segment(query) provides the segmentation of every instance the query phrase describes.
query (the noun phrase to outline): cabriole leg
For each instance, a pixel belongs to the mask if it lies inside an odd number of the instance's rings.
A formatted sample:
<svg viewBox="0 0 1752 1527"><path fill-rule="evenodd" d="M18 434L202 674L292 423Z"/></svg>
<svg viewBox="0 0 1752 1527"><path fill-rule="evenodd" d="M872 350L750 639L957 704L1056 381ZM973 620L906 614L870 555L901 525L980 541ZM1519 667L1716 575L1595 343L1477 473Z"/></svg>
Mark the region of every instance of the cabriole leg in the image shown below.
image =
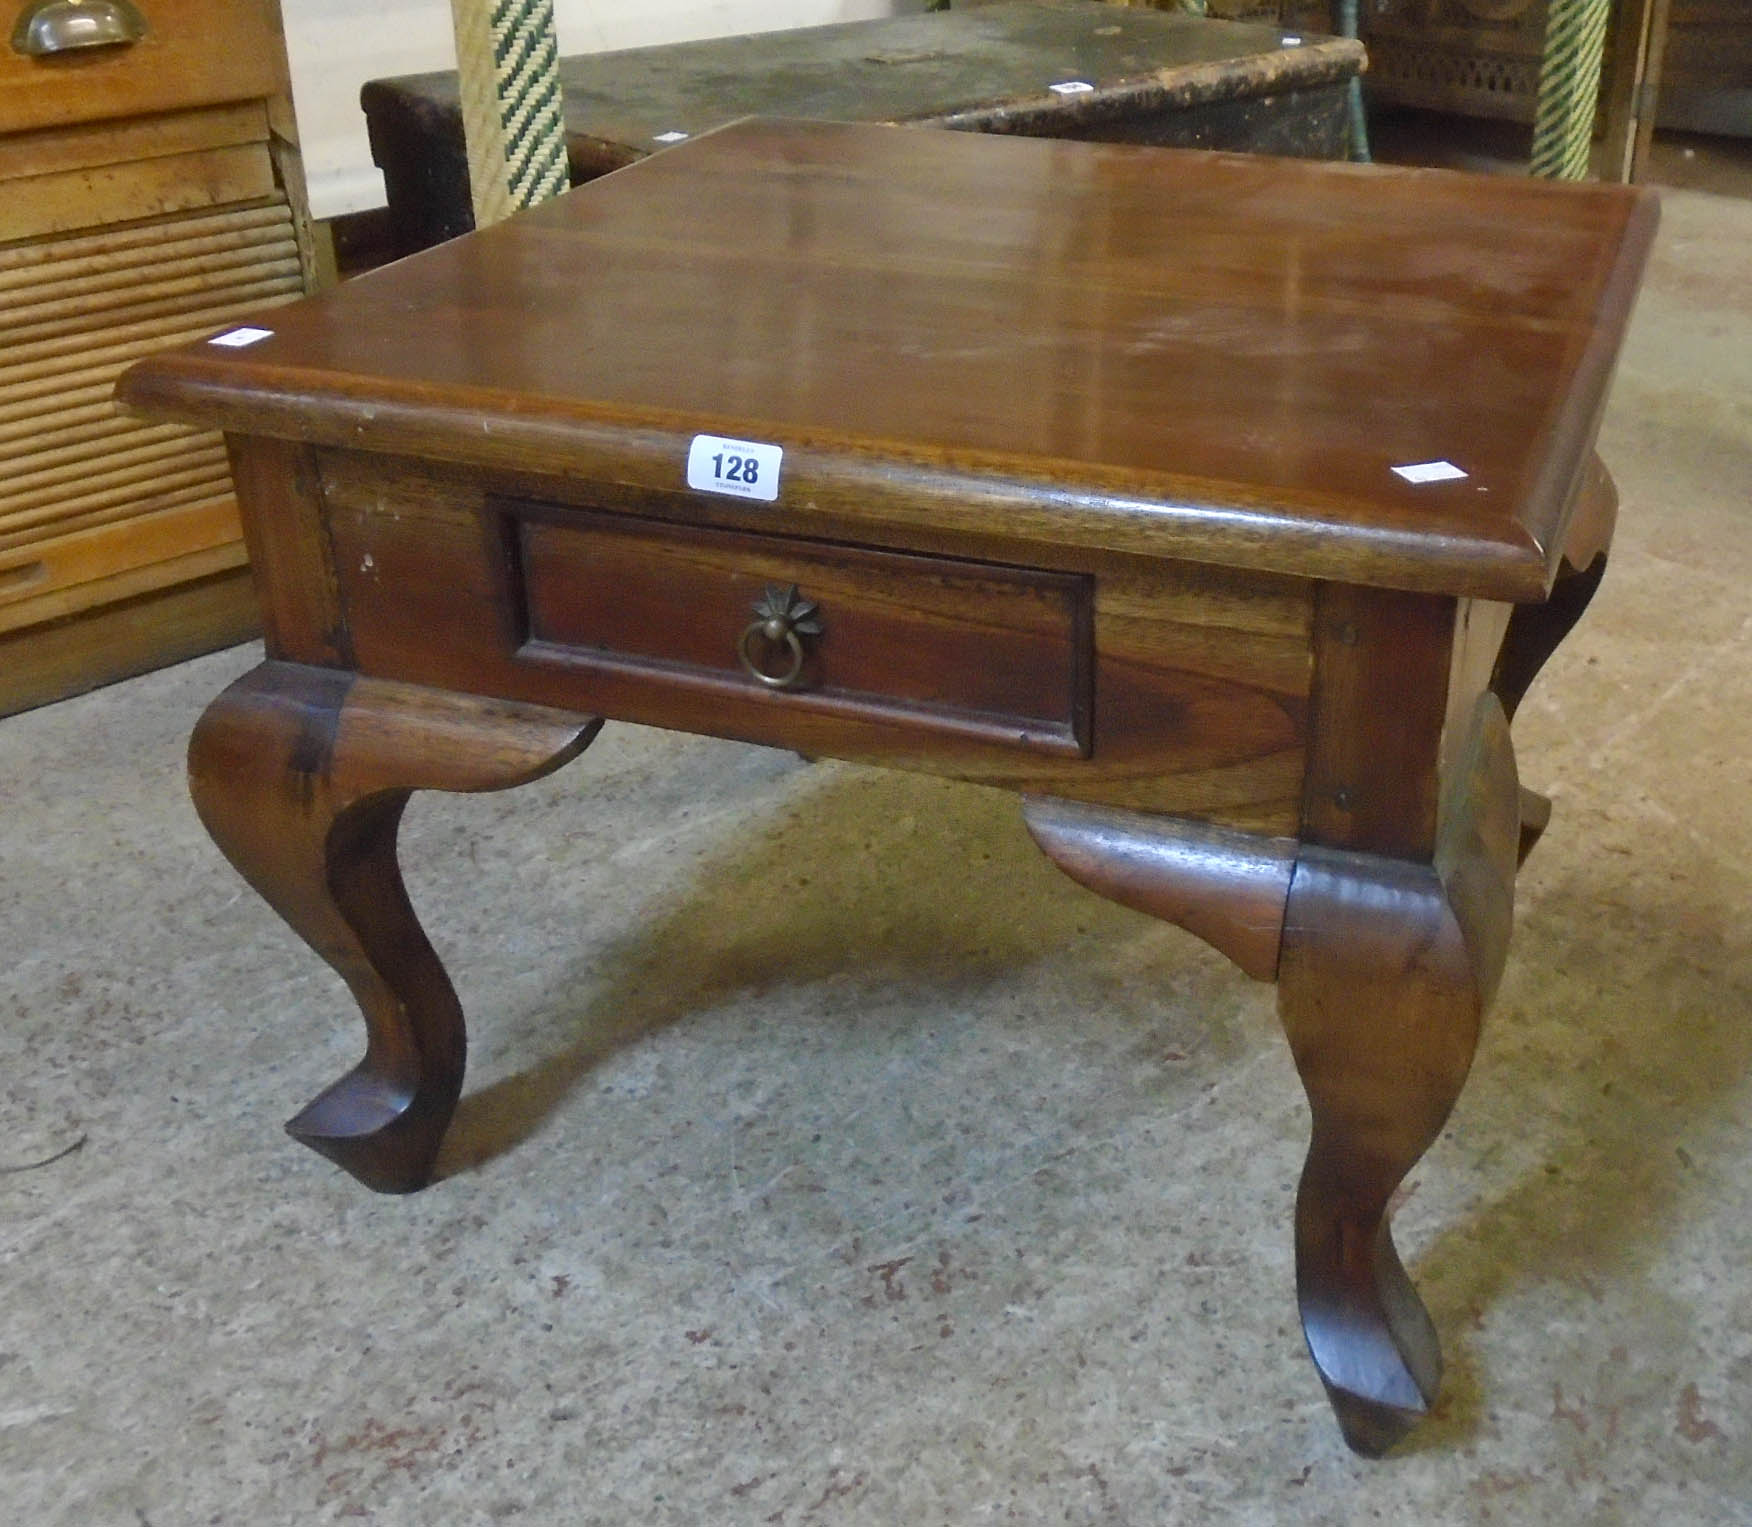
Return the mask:
<svg viewBox="0 0 1752 1527"><path fill-rule="evenodd" d="M597 719L538 707L483 700L299 664L266 662L236 682L208 708L194 731L189 752L191 792L203 824L238 871L347 983L366 1018L367 1048L362 1062L305 1106L287 1130L375 1190L406 1193L425 1185L462 1086L466 1047L464 1021L453 989L408 900L395 853L401 813L414 789L478 791L509 787L538 778L581 752L601 725Z"/></svg>
<svg viewBox="0 0 1752 1527"><path fill-rule="evenodd" d="M1437 1335L1397 1256L1386 1217L1390 1197L1437 1135L1461 1089L1476 1046L1480 1016L1478 995L1456 957L1446 904L1428 872L1312 851L1298 866L1291 889L1278 1006L1312 1110L1312 1135L1296 1203L1295 1232L1298 1295L1307 1343L1351 1448L1378 1457L1434 1404L1442 1371Z"/></svg>
<svg viewBox="0 0 1752 1527"><path fill-rule="evenodd" d="M1598 458L1592 461L1574 512L1552 592L1544 603L1517 606L1511 616L1490 684L1511 721L1541 669L1579 622L1597 592L1605 573L1618 507L1617 489ZM1540 840L1549 821L1551 801L1533 790L1523 790L1519 859L1523 862Z"/></svg>
<svg viewBox="0 0 1752 1527"><path fill-rule="evenodd" d="M1280 1013L1312 1110L1311 1142L1299 1189L1295 1230L1298 1294L1306 1340L1350 1447L1367 1456L1381 1455L1427 1412L1438 1394L1442 1362L1435 1330L1398 1257L1387 1222L1390 1196L1436 1138L1463 1086L1504 960L1511 922L1521 807L1505 717L1494 697L1484 697L1466 766L1445 806L1441 840L1432 865L1335 850L1304 848L1291 881L1278 976Z"/></svg>

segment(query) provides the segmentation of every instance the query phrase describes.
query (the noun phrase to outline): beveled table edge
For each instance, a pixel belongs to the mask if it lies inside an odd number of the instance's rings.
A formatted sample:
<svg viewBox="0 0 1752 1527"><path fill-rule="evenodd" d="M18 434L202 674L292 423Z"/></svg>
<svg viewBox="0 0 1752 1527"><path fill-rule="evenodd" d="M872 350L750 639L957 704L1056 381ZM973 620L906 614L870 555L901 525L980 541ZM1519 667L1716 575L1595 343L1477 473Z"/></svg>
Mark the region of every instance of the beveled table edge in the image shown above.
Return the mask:
<svg viewBox="0 0 1752 1527"><path fill-rule="evenodd" d="M368 391L343 387L329 373L232 361L175 350L137 363L122 376L116 396L132 412L241 435L615 485L690 499L683 477L689 444L696 432L769 439L785 448L785 484L779 504L761 511L761 524L775 532L800 534L854 502L858 519L898 527L925 523L945 535L957 530L957 511L977 503L983 515L1004 514L1007 539L1424 592L1514 601L1544 599L1555 573L1569 502L1551 504L1538 533L1519 523L1499 538L1433 514L1407 515L1403 525L1357 524L1343 515L1343 500L1301 490L1245 503L1232 485L1042 457L918 448L902 442L845 439L732 415L595 408L481 392L382 382ZM1588 447L1579 442L1574 477L1578 482ZM969 535L990 534L986 525L968 524Z"/></svg>

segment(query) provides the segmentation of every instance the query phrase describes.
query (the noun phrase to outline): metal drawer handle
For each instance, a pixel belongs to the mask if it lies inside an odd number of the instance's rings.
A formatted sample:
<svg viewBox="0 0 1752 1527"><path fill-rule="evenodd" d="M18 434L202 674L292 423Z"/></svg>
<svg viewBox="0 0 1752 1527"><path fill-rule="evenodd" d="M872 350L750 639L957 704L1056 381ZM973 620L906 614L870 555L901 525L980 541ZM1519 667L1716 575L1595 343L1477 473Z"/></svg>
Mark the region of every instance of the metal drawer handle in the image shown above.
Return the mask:
<svg viewBox="0 0 1752 1527"><path fill-rule="evenodd" d="M45 57L88 48L132 45L147 34L146 18L131 0L36 0L22 8L12 34L11 45L16 52L28 57Z"/></svg>
<svg viewBox="0 0 1752 1527"><path fill-rule="evenodd" d="M823 629L817 605L801 597L795 584L782 588L769 587L754 608L756 619L744 629L736 650L744 670L760 684L773 689L791 689L800 687L807 656L803 638L821 636ZM771 647L784 647L788 654L785 667L777 673L766 671L756 653L756 641Z"/></svg>

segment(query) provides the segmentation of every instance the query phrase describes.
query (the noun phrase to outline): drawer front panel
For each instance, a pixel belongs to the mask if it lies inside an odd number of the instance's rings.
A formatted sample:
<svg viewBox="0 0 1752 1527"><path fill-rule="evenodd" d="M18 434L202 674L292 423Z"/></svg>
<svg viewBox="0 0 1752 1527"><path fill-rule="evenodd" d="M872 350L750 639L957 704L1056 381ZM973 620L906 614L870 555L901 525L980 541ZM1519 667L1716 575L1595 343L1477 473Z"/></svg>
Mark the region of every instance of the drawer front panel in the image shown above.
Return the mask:
<svg viewBox="0 0 1752 1527"><path fill-rule="evenodd" d="M303 480L274 446L261 472L240 478L246 516L283 528L294 516L284 484L297 480L323 522L339 611L328 613L322 588L310 588L304 629L336 643L332 660L375 676L517 700L994 786L1210 820L1264 833L1294 834L1301 815L1311 673L1312 587L1304 582L1190 565L1070 556L1044 578L944 547L892 547L895 567L921 567L931 576L1074 590L1092 603L1086 753L1066 737L1062 720L1035 745L1017 744L1029 721L1006 734L983 714L920 703L919 692L771 693L735 674L732 645L769 581L795 581L819 598L828 633L839 634L838 595L796 560L749 566L748 604L721 607L730 632L697 649L629 643L625 625L575 611L577 592L532 593L518 563L530 504L544 487L362 453L318 450ZM581 534L601 522L650 535L653 521L597 511L584 484L556 483L554 495L578 506L542 522ZM790 558L828 551L820 540L778 540L749 531L754 546ZM1013 647L994 635L984 667L1006 670ZM584 557L584 542L563 541L559 574ZM1014 634L1019 620L1014 605L991 629ZM1043 717L1048 706L1024 700L1015 709ZM665 538L695 529L678 524L655 531ZM603 645L582 645L591 621ZM568 649L555 634L581 639Z"/></svg>
<svg viewBox="0 0 1752 1527"><path fill-rule="evenodd" d="M765 672L782 676L796 666L796 685L781 692L783 705L840 711L962 733L1025 748L1085 756L1088 750L1090 589L1086 578L981 563L667 525L578 511L555 513L509 505L525 628L519 661L637 676L702 694L763 692L767 687L745 668L744 654ZM820 633L802 636L795 650L748 631L768 590L780 594L792 587L817 607Z"/></svg>
<svg viewBox="0 0 1752 1527"><path fill-rule="evenodd" d="M136 163L116 163L0 181L0 226L11 239L26 240L83 232L165 214L200 210L225 204L266 200L278 194L272 159L265 141L173 154Z"/></svg>
<svg viewBox="0 0 1752 1527"><path fill-rule="evenodd" d="M269 96L277 87L281 44L270 0L137 0L146 22L145 35L130 45L80 48L46 57L24 56L7 43L21 3L6 8L6 39L0 39L0 133Z"/></svg>

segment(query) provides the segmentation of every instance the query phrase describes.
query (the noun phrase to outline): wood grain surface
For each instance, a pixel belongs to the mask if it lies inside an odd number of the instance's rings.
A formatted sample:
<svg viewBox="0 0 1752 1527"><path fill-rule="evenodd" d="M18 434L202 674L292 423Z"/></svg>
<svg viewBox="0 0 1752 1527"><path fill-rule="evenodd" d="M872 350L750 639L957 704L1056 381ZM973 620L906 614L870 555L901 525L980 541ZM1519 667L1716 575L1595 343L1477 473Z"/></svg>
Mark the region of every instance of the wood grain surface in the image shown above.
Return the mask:
<svg viewBox="0 0 1752 1527"><path fill-rule="evenodd" d="M362 1060L303 1109L287 1126L293 1135L379 1191L411 1191L424 1185L462 1084L467 1044L463 1017L453 989L409 902L395 854L399 822L414 788L485 792L538 778L578 755L600 728L596 718L359 678L343 671L269 660L239 679L208 707L190 740L190 787L202 822L237 870L346 981L365 1017L368 1047Z"/></svg>
<svg viewBox="0 0 1752 1527"><path fill-rule="evenodd" d="M820 632L802 641L798 683L783 698L787 708L856 714L890 712L899 720L1078 758L1089 753L1091 579L983 563L667 525L653 521L497 502L487 512L507 518L515 543L527 635L518 657L694 690L703 698L749 692L739 644L766 590L793 588L815 606Z"/></svg>
<svg viewBox="0 0 1752 1527"><path fill-rule="evenodd" d="M1312 737L1300 835L1308 843L1426 859L1433 850L1438 815L1440 747L1447 715L1458 600L1337 584L1320 587L1315 614Z"/></svg>
<svg viewBox="0 0 1752 1527"><path fill-rule="evenodd" d="M273 0L146 0L147 34L129 46L88 48L49 58L29 57L0 43L0 132L6 133L270 96L280 82L278 19ZM21 5L6 7L8 36Z"/></svg>
<svg viewBox="0 0 1752 1527"><path fill-rule="evenodd" d="M1008 536L1444 593L1534 599L1547 591L1656 217L1653 198L1632 190L1154 149L813 123L746 121L654 157L512 219L273 316L274 338L238 352L197 345L134 369L122 389L134 406L212 425L420 456L676 488L694 431L776 442L788 453L772 527L806 532L813 515L852 505L864 522L1002 527ZM1414 485L1393 467L1451 459L1466 477Z"/></svg>
<svg viewBox="0 0 1752 1527"><path fill-rule="evenodd" d="M1280 1015L1312 1110L1311 1139L1296 1203L1297 1291L1305 1336L1348 1443L1357 1452L1376 1457L1400 1439L1435 1403L1443 1367L1437 1334L1392 1242L1388 1213L1392 1195L1441 1130L1469 1071L1484 1015L1501 976L1511 930L1520 829L1519 790L1506 716L1488 692L1475 705L1442 811L1442 832L1432 864L1307 845L1298 856L1289 890L1278 971Z"/></svg>
<svg viewBox="0 0 1752 1527"><path fill-rule="evenodd" d="M1024 821L1041 850L1072 879L1121 904L1185 928L1231 959L1244 973L1266 982L1276 979L1287 899L1296 862L1296 841L1042 797L1024 800Z"/></svg>
<svg viewBox="0 0 1752 1527"><path fill-rule="evenodd" d="M320 476L313 452L270 439L234 439L229 442L231 473L240 502L248 506L243 516L244 535L261 602L263 633L269 658L310 664L345 665L351 657L320 493Z"/></svg>
<svg viewBox="0 0 1752 1527"><path fill-rule="evenodd" d="M162 589L137 590L135 572L99 580L104 598L76 619L58 620L0 634L0 714L9 714L90 690L172 662L249 640L260 628L248 568L237 567Z"/></svg>
<svg viewBox="0 0 1752 1527"><path fill-rule="evenodd" d="M923 680L894 675L888 692L834 697L769 692L732 670L715 677L647 663L611 662L528 649L529 613L516 544L507 480L350 453L317 451L299 513L327 515L327 545L287 550L293 572L277 600L278 577L268 578L270 612L294 596L309 606L290 626L269 618L290 650L335 652L367 673L798 749L802 752L946 774L997 786L1199 817L1266 832L1295 832L1306 758L1312 588L1307 582L1184 564L1041 549L1045 570L1093 581L1092 661L1051 636L1052 606L1039 593L1073 584L999 564L986 569L987 588L1035 589L1003 618L988 597L979 629L957 633L953 586L914 596L931 614L909 628L928 645L910 653L884 627L885 657L916 667L954 654L963 686L972 652L1026 654L1035 672L1054 645L1074 670L1091 661L1092 713L1054 744L1041 727L995 725L990 698L1006 692L997 677L961 691L965 705L904 708L892 699ZM732 620L720 598L703 601L681 587L620 607L626 643L650 657L667 642L678 656L730 653L746 614ZM734 538L753 568L824 567L836 589L871 560L868 551L784 538ZM979 568L937 537L930 546L955 560L916 559L928 587L931 568L979 587ZM317 597L329 547L342 633ZM299 533L291 510L257 516L277 540ZM590 489L575 488L578 527L601 524ZM265 464L282 445L259 440L265 494L284 493ZM1058 680L1074 717L1082 680L1068 692ZM708 603L720 624L698 630ZM1075 739L1086 725L1090 757ZM1012 688L1005 704L1027 704ZM564 524L567 505L548 511Z"/></svg>

